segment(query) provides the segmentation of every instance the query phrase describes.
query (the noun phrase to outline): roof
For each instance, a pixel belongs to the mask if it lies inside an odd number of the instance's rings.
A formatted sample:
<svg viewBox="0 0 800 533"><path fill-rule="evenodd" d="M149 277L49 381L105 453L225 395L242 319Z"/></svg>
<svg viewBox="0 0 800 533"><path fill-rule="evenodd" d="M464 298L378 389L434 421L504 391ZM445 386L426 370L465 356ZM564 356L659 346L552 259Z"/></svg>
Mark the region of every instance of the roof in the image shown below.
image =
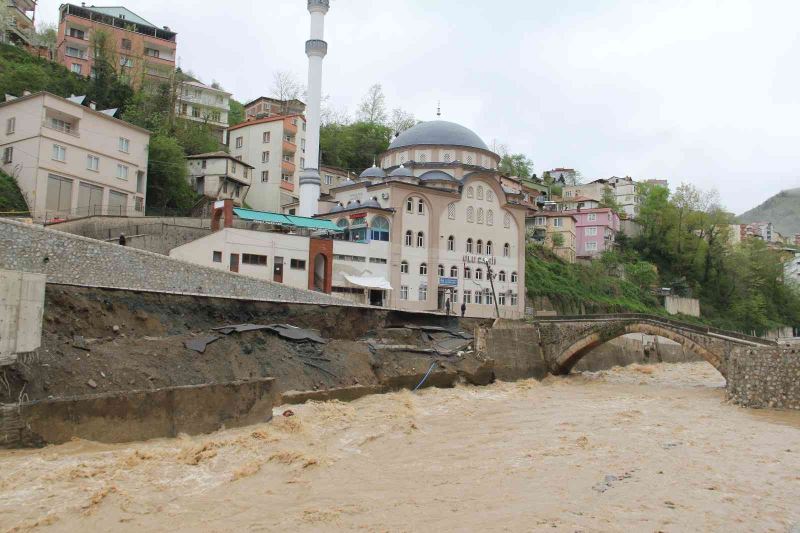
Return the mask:
<svg viewBox="0 0 800 533"><path fill-rule="evenodd" d="M564 201L569 202L587 202L585 201L600 202L597 199L585 196L580 195L575 197L569 198L564 198Z"/></svg>
<svg viewBox="0 0 800 533"><path fill-rule="evenodd" d="M233 94L223 89L214 88L210 85L203 83L198 80L188 79L181 82L187 85L198 87L202 88L206 90L221 93L228 95L232 95Z"/></svg>
<svg viewBox="0 0 800 533"><path fill-rule="evenodd" d="M277 98L272 97L260 96L251 101L244 104L245 108L250 106L262 100L266 100L272 102L278 103L287 102L298 102L304 105L306 104L297 98L286 100L281 100Z"/></svg>
<svg viewBox="0 0 800 533"><path fill-rule="evenodd" d="M489 151L488 147L478 135L468 128L452 122L436 120L434 121L422 122L401 133L389 146L389 150L418 145L448 145L469 147Z"/></svg>
<svg viewBox="0 0 800 533"><path fill-rule="evenodd" d="M256 119L249 120L230 127L228 129L229 132L235 130L240 129L244 127L270 122L281 121L286 118L298 117L305 121L305 117L301 114L289 114L287 115L277 115Z"/></svg>
<svg viewBox="0 0 800 533"><path fill-rule="evenodd" d="M421 181L431 181L435 180L446 181L458 181L457 179L443 171L435 170L433 171L429 171L421 175L420 178Z"/></svg>
<svg viewBox="0 0 800 533"><path fill-rule="evenodd" d="M186 159L228 159L247 167L252 169L256 168L242 161L237 159L226 152L222 151L215 151L217 152L212 152L187 156Z"/></svg>
<svg viewBox="0 0 800 533"><path fill-rule="evenodd" d="M109 6L105 7L91 6L82 6L86 9L114 17L123 19L132 22L157 28L156 26L123 6Z"/></svg>
<svg viewBox="0 0 800 533"><path fill-rule="evenodd" d="M373 166L363 171L359 176L361 178L386 178L386 173L381 168L373 164Z"/></svg>
<svg viewBox="0 0 800 533"><path fill-rule="evenodd" d="M613 211L611 208L604 208L583 208L579 210L565 210L561 213L573 214L594 213L603 213Z"/></svg>
<svg viewBox="0 0 800 533"><path fill-rule="evenodd" d="M343 231L332 222L327 220L291 215L287 215L271 212L258 211L241 208L234 208L233 211L235 215L244 220L249 220L288 227L301 228L340 232Z"/></svg>

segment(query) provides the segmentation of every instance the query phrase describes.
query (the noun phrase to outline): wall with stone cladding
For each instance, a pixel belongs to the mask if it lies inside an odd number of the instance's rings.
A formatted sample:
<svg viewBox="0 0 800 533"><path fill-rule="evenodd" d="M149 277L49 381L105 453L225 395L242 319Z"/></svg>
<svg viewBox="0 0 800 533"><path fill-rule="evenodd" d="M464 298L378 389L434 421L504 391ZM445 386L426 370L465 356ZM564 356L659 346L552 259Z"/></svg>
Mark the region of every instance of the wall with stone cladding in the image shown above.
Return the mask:
<svg viewBox="0 0 800 533"><path fill-rule="evenodd" d="M36 226L7 220L0 220L0 269L17 270L47 274L47 282L73 285L240 298L259 300L322 304L355 305L351 302L321 293L300 289L188 263L162 255L78 236Z"/></svg>
<svg viewBox="0 0 800 533"><path fill-rule="evenodd" d="M800 347L777 347L775 348L736 348L730 354L728 363L727 386L728 397L736 403L747 407L764 408L800 409Z"/></svg>

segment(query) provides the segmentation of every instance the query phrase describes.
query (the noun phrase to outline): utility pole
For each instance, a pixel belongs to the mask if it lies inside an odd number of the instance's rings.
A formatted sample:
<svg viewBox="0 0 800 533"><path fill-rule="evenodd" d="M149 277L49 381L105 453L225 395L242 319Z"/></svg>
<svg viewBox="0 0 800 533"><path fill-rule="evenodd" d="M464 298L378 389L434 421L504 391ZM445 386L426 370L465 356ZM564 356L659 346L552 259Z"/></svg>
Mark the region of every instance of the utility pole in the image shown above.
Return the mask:
<svg viewBox="0 0 800 533"><path fill-rule="evenodd" d="M486 265L487 271L487 276L489 279L493 298L496 312L497 318L500 318L498 301L495 293L495 289L493 283L494 274L491 268L490 260L486 259L485 257L480 260Z"/></svg>

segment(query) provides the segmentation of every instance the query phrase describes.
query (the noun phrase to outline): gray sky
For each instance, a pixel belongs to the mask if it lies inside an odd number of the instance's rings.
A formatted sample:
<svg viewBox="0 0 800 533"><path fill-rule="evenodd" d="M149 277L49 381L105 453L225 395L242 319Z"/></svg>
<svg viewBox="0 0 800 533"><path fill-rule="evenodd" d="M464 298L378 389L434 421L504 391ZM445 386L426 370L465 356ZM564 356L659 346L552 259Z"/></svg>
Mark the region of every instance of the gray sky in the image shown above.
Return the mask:
<svg viewBox="0 0 800 533"><path fill-rule="evenodd" d="M718 188L725 206L739 214L781 190L800 186L800 31L800 3L795 0L655 0L644 1L582 0L500 0L495 2L454 0L334 0L325 22L329 53L324 62L323 94L328 94L333 107L353 111L371 83L382 83L389 107L402 107L422 120L434 119L437 99L442 101L443 118L472 128L489 144L506 144L512 152L524 152L534 160L536 172L560 166L579 169L587 179L628 175L636 179L667 178L673 188L685 180L705 189ZM305 83L306 61L304 50L309 20L305 0L175 0L130 0L124 5L152 23L177 30L179 63L207 82L217 80L241 102L269 92L274 70L291 70ZM40 0L36 19L56 22L59 0Z"/></svg>

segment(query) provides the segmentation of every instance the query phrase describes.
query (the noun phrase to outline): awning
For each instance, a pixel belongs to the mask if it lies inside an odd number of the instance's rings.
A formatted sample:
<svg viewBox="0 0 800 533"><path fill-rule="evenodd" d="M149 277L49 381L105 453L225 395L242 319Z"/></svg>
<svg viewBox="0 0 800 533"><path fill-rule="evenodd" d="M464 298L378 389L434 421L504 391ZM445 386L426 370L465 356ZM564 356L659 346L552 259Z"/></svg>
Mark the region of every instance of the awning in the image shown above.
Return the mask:
<svg viewBox="0 0 800 533"><path fill-rule="evenodd" d="M236 216L244 220L249 220L289 227L313 229L314 230L323 230L340 233L344 230L329 220L320 219L290 215L286 215L279 213L259 211L241 208L234 208L233 211Z"/></svg>
<svg viewBox="0 0 800 533"><path fill-rule="evenodd" d="M389 283L385 278L379 277L367 277L351 276L343 273L344 278L350 283L357 286L373 289L389 290L393 290Z"/></svg>

